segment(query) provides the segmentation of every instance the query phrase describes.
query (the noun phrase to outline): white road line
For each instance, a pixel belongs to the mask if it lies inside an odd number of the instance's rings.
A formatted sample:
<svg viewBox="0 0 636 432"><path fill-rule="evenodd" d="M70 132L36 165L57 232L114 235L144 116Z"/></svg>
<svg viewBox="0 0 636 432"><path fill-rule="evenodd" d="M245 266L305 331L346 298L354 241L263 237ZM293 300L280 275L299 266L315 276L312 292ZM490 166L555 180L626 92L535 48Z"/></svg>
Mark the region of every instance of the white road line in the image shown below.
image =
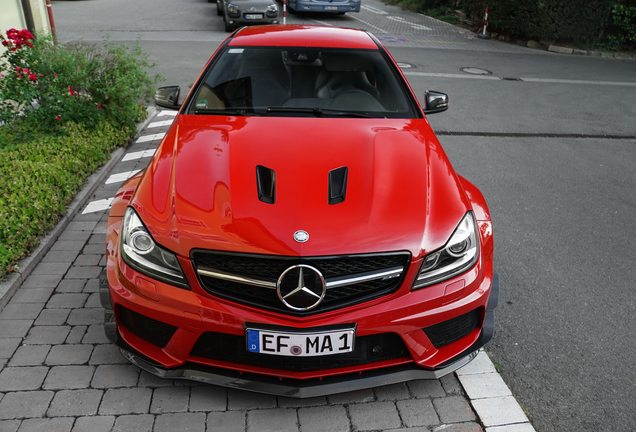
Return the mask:
<svg viewBox="0 0 636 432"><path fill-rule="evenodd" d="M315 19L312 18L311 20L319 24L326 26L333 26L333 24L319 20Z"/></svg>
<svg viewBox="0 0 636 432"><path fill-rule="evenodd" d="M603 81L583 80L567 79L545 78L531 78L521 77L520 80L527 82L546 83L565 84L588 85L616 86L621 86L636 87L636 82Z"/></svg>
<svg viewBox="0 0 636 432"><path fill-rule="evenodd" d="M382 15L386 15L389 13L387 12L377 8L365 5L361 5L361 8L375 14Z"/></svg>
<svg viewBox="0 0 636 432"><path fill-rule="evenodd" d="M110 176L108 178L105 182L105 184L110 184L122 182L133 176L142 170L131 170L133 171L129 171L113 174Z"/></svg>
<svg viewBox="0 0 636 432"><path fill-rule="evenodd" d="M158 134L154 134L141 136L134 142L139 143L140 143L152 141L162 139L165 135L165 133L156 133Z"/></svg>
<svg viewBox="0 0 636 432"><path fill-rule="evenodd" d="M151 157L153 156L156 150L157 149L148 149L146 150L134 152L130 152L124 155L123 159L122 157L122 162L127 161L140 159L144 158Z"/></svg>
<svg viewBox="0 0 636 432"><path fill-rule="evenodd" d="M404 24L410 26L410 27L415 29L428 31L432 31L432 29L431 28L421 24L413 23L409 21L402 17L396 16L387 16L386 19Z"/></svg>
<svg viewBox="0 0 636 432"><path fill-rule="evenodd" d="M498 372L486 352L482 350L471 362L456 371L457 376L474 408L488 431L503 431L509 429L497 427L506 426L518 428L523 426L522 432L535 432L532 425Z"/></svg>
<svg viewBox="0 0 636 432"><path fill-rule="evenodd" d="M178 112L177 111L173 111L161 110L156 116L156 117L171 116L176 116Z"/></svg>
<svg viewBox="0 0 636 432"><path fill-rule="evenodd" d="M173 122L173 120L165 120L161 121L158 121L149 123L146 127L146 129L160 127L166 126L170 126Z"/></svg>
<svg viewBox="0 0 636 432"><path fill-rule="evenodd" d="M407 75L412 76L434 77L449 78L466 79L489 80L501 80L501 78L495 76L485 75L477 75L461 74L439 73L418 72L412 71L407 72L403 72Z"/></svg>
<svg viewBox="0 0 636 432"><path fill-rule="evenodd" d="M377 30L382 33L388 33L387 31L366 21L356 17L357 16L351 15L347 15L351 18L369 26Z"/></svg>
<svg viewBox="0 0 636 432"><path fill-rule="evenodd" d="M82 212L82 214L92 213L108 209L111 205L114 198L109 198L105 199L97 200L89 202L85 208Z"/></svg>

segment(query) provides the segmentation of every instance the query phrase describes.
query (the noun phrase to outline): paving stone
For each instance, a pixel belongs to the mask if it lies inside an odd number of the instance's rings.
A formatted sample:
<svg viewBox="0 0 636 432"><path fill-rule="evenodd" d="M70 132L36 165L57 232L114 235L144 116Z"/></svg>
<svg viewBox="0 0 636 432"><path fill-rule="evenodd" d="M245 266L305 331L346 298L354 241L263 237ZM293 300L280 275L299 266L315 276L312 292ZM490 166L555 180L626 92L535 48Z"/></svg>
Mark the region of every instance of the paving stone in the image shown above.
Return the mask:
<svg viewBox="0 0 636 432"><path fill-rule="evenodd" d="M198 386L191 388L191 393L189 407L189 411L222 411L226 410L227 404L227 390L216 386Z"/></svg>
<svg viewBox="0 0 636 432"><path fill-rule="evenodd" d="M48 308L62 308L69 309L82 308L87 299L89 295L82 293L65 293L63 294L54 294L48 302L47 305Z"/></svg>
<svg viewBox="0 0 636 432"><path fill-rule="evenodd" d="M74 418L44 418L40 419L28 419L23 421L18 430L18 432L70 432L74 422Z"/></svg>
<svg viewBox="0 0 636 432"><path fill-rule="evenodd" d="M57 240L51 248L51 251L79 251L84 245L86 241L80 240Z"/></svg>
<svg viewBox="0 0 636 432"><path fill-rule="evenodd" d="M150 412L156 414L183 412L188 411L188 407L190 395L190 388L186 387L167 387L165 388L159 388L154 390L153 396L150 409Z"/></svg>
<svg viewBox="0 0 636 432"><path fill-rule="evenodd" d="M446 395L446 394L439 380L414 380L407 383L410 390L414 397L419 398L423 398L442 397Z"/></svg>
<svg viewBox="0 0 636 432"><path fill-rule="evenodd" d="M70 311L69 309L44 309L39 315L34 323L36 325L62 325L65 323Z"/></svg>
<svg viewBox="0 0 636 432"><path fill-rule="evenodd" d="M120 349L116 345L112 344L103 344L95 346L89 361L89 364L125 364L129 362L121 355Z"/></svg>
<svg viewBox="0 0 636 432"><path fill-rule="evenodd" d="M44 364L45 359L50 349L51 345L23 345L18 348L11 358L10 363L11 366L35 366Z"/></svg>
<svg viewBox="0 0 636 432"><path fill-rule="evenodd" d="M296 408L318 406L327 404L326 396L320 396L322 397L303 398L305 399L282 397L278 397L278 407L294 407Z"/></svg>
<svg viewBox="0 0 636 432"><path fill-rule="evenodd" d="M396 407L393 402L371 402L373 403L356 404L350 405L348 409L350 414L352 424L355 429L360 431L384 429L396 428L401 426L401 421Z"/></svg>
<svg viewBox="0 0 636 432"><path fill-rule="evenodd" d="M486 373L492 373L497 372L494 365L485 351L481 350L475 358L470 362L466 365L456 371L457 376Z"/></svg>
<svg viewBox="0 0 636 432"><path fill-rule="evenodd" d="M55 289L54 287L49 287L45 288L19 289L14 295L10 303L42 303L47 301Z"/></svg>
<svg viewBox="0 0 636 432"><path fill-rule="evenodd" d="M77 419L73 428L71 432L111 432L115 421L115 416L92 416L90 417L81 417Z"/></svg>
<svg viewBox="0 0 636 432"><path fill-rule="evenodd" d="M302 408L298 410L298 414L301 432L348 432L350 429L350 423L344 406L323 406L319 407Z"/></svg>
<svg viewBox="0 0 636 432"><path fill-rule="evenodd" d="M179 413L175 414L163 414L156 417L154 429L155 432L172 432L176 431L185 432L205 432L206 426L206 415L203 413Z"/></svg>
<svg viewBox="0 0 636 432"><path fill-rule="evenodd" d="M139 374L139 369L132 365L101 365L98 366L92 381L92 387L99 388L132 387L137 385Z"/></svg>
<svg viewBox="0 0 636 432"><path fill-rule="evenodd" d="M467 394L470 399L479 399L489 397L496 397L507 396L512 394L510 390L499 374L495 372L496 373L488 373L464 375L460 375L459 379Z"/></svg>
<svg viewBox="0 0 636 432"><path fill-rule="evenodd" d="M17 392L7 393L0 402L0 420L8 419L25 418L42 417L45 413L52 398L54 393L50 391L29 391L25 392Z"/></svg>
<svg viewBox="0 0 636 432"><path fill-rule="evenodd" d="M443 388L447 394L452 395L463 395L463 389L460 383L455 374L448 374L440 379L440 384L441 382Z"/></svg>
<svg viewBox="0 0 636 432"><path fill-rule="evenodd" d="M44 307L44 303L8 303L0 313L0 320L29 319L36 319ZM0 326L4 323L0 322Z"/></svg>
<svg viewBox="0 0 636 432"><path fill-rule="evenodd" d="M60 283L56 289L56 293L81 293L87 280L81 279L63 279Z"/></svg>
<svg viewBox="0 0 636 432"><path fill-rule="evenodd" d="M104 254L106 250L105 249L105 245L103 244L87 244L82 250L83 255L84 254ZM102 229L97 230L102 231ZM104 227L103 231L105 231Z"/></svg>
<svg viewBox="0 0 636 432"><path fill-rule="evenodd" d="M507 425L490 427L486 429L486 432L535 432L534 427L529 423L519 423L517 424Z"/></svg>
<svg viewBox="0 0 636 432"><path fill-rule="evenodd" d="M375 396L372 389L365 389L356 391L337 394L328 396L328 399L331 404L341 404L358 403L362 403L371 402L375 400Z"/></svg>
<svg viewBox="0 0 636 432"><path fill-rule="evenodd" d="M0 420L0 431L3 432L16 432L21 422L20 420Z"/></svg>
<svg viewBox="0 0 636 432"><path fill-rule="evenodd" d="M40 262L35 268L31 274L36 275L64 275L67 271L70 266L70 262Z"/></svg>
<svg viewBox="0 0 636 432"><path fill-rule="evenodd" d="M33 320L5 320L0 326L0 338L20 338L25 336L28 332L33 323Z"/></svg>
<svg viewBox="0 0 636 432"><path fill-rule="evenodd" d="M433 432L483 432L483 428L477 423L471 422L469 423L461 423L446 425L439 426L433 429ZM517 432L522 432L521 430Z"/></svg>
<svg viewBox="0 0 636 432"><path fill-rule="evenodd" d="M66 231L92 231L95 227L97 223L96 221L80 221L72 220L67 226L65 230Z"/></svg>
<svg viewBox="0 0 636 432"><path fill-rule="evenodd" d="M108 339L105 334L104 329L102 324L95 324L90 326L89 326L82 340L84 344L85 343L102 344L111 342Z"/></svg>
<svg viewBox="0 0 636 432"><path fill-rule="evenodd" d="M431 401L426 399L411 399L398 401L396 404L401 417L406 426L410 427L421 426L432 426L441 423Z"/></svg>
<svg viewBox="0 0 636 432"><path fill-rule="evenodd" d="M463 396L450 396L448 397L434 399L433 403L442 423L457 423L475 420L475 415L468 401Z"/></svg>
<svg viewBox="0 0 636 432"><path fill-rule="evenodd" d="M73 326L67 337L65 342L68 344L79 344L83 339L86 332L87 326Z"/></svg>
<svg viewBox="0 0 636 432"><path fill-rule="evenodd" d="M257 409L272 408L276 406L276 398L275 396L239 390L233 389L228 389L228 410L247 409Z"/></svg>
<svg viewBox="0 0 636 432"><path fill-rule="evenodd" d="M86 231L73 231L68 229L68 226L57 239L62 240L67 240L74 241L72 240L78 241L87 240L90 236L90 232Z"/></svg>
<svg viewBox="0 0 636 432"><path fill-rule="evenodd" d="M89 387L94 370L94 366L54 366L50 371L44 383L43 388L46 389L80 389Z"/></svg>
<svg viewBox="0 0 636 432"><path fill-rule="evenodd" d="M104 310L101 308L83 308L79 309L73 309L68 317L67 322L71 325L87 325L98 324L103 322Z"/></svg>
<svg viewBox="0 0 636 432"><path fill-rule="evenodd" d="M101 273L103 269L99 266L72 266L68 271L65 276L66 279L82 279L97 278ZM102 250L104 247L102 244Z"/></svg>
<svg viewBox="0 0 636 432"><path fill-rule="evenodd" d="M99 292L99 279L88 279L84 288L83 292L86 293L95 293Z"/></svg>
<svg viewBox="0 0 636 432"><path fill-rule="evenodd" d="M96 414L103 394L103 390L87 389L81 390L63 390L56 393L47 412L48 416L53 417L78 416L86 416Z"/></svg>
<svg viewBox="0 0 636 432"><path fill-rule="evenodd" d="M298 423L297 414L295 409L279 408L274 409L256 410L248 411L247 416L247 430L251 432L298 432Z"/></svg>
<svg viewBox="0 0 636 432"><path fill-rule="evenodd" d="M529 421L516 400L513 396L503 396L505 397L490 398L473 400L472 403L482 422L486 427L493 426L517 423L524 423Z"/></svg>
<svg viewBox="0 0 636 432"><path fill-rule="evenodd" d="M79 249L75 250L61 251L58 250L49 252L43 257L42 262L73 262L75 258L79 252ZM63 239L66 240L80 240L78 239Z"/></svg>
<svg viewBox="0 0 636 432"><path fill-rule="evenodd" d="M35 275L31 274L22 284L20 289L41 288L52 288L56 287L62 278L62 275Z"/></svg>
<svg viewBox="0 0 636 432"><path fill-rule="evenodd" d="M411 396L408 388L405 382L395 384L378 387L374 389L377 400L381 401L409 399Z"/></svg>
<svg viewBox="0 0 636 432"><path fill-rule="evenodd" d="M11 357L14 353L20 344L21 344L22 340L21 338L0 338L0 359L7 359Z"/></svg>
<svg viewBox="0 0 636 432"><path fill-rule="evenodd" d="M85 364L89 359L93 350L93 346L86 344L67 344L63 345L56 345L52 347L46 359L46 364L51 365L78 365Z"/></svg>
<svg viewBox="0 0 636 432"><path fill-rule="evenodd" d="M244 432L246 427L246 411L226 411L224 412L213 412L207 415L207 432Z"/></svg>
<svg viewBox="0 0 636 432"><path fill-rule="evenodd" d="M48 372L48 368L42 366L28 367L19 366L15 367L5 367L0 373L0 391L6 392L11 391L36 390L40 388Z"/></svg>
<svg viewBox="0 0 636 432"><path fill-rule="evenodd" d="M100 297L99 293L91 293L84 306L86 308L102 308Z"/></svg>
<svg viewBox="0 0 636 432"><path fill-rule="evenodd" d="M144 414L140 415L125 415L117 417L113 430L113 432L152 432L155 419L153 415Z"/></svg>
<svg viewBox="0 0 636 432"><path fill-rule="evenodd" d="M150 387L154 388L159 387L171 387L175 385L174 381L170 379L164 379L148 373L144 371L140 371L138 386L143 387Z"/></svg>
<svg viewBox="0 0 636 432"><path fill-rule="evenodd" d="M102 399L99 410L100 414L114 415L129 414L144 414L148 413L152 394L152 390L147 388L119 388L115 389L108 389Z"/></svg>
<svg viewBox="0 0 636 432"><path fill-rule="evenodd" d="M60 344L64 342L70 330L70 326L33 326L30 330L28 335L23 342L26 344Z"/></svg>

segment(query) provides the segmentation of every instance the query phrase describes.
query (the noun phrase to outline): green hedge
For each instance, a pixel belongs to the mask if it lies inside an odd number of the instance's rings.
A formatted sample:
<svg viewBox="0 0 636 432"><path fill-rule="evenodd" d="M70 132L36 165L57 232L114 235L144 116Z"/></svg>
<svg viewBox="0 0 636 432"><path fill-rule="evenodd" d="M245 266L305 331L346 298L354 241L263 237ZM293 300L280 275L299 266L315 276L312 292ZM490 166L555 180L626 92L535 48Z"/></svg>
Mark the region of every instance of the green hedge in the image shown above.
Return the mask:
<svg viewBox="0 0 636 432"><path fill-rule="evenodd" d="M84 183L85 179L107 160L112 150L127 141L132 132L128 129L117 128L108 123L102 122L89 129L70 123L62 126L62 130L54 134L39 132L29 132L27 124L15 125L10 129L0 127L0 277L13 270L13 265L39 243L39 238L59 221L67 207Z"/></svg>

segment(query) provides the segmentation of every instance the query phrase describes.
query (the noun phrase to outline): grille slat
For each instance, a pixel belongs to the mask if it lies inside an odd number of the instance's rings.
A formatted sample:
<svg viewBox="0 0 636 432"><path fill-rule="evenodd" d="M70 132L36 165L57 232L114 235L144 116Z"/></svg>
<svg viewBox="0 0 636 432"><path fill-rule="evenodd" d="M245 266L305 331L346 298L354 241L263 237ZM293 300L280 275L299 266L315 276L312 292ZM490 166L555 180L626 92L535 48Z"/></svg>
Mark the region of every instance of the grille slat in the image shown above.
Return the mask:
<svg viewBox="0 0 636 432"><path fill-rule="evenodd" d="M481 312L478 308L472 311L457 317L423 329L427 336L436 348L439 348L457 341L468 335L472 331L478 327L481 321Z"/></svg>
<svg viewBox="0 0 636 432"><path fill-rule="evenodd" d="M275 290L261 287L257 287L241 282L234 282L198 274L202 287L210 294L257 307L274 310L296 315L309 315L347 306L376 298L394 291L400 286L410 260L410 254L406 252L378 254L338 256L328 257L293 257L228 253L197 250L192 253L192 260L197 269L212 268L221 272L265 281L276 282L280 275L292 265L307 264L319 270L327 280L398 267L405 268L400 277L373 280L344 286L329 288L322 304L309 311L294 311L284 306L278 298Z"/></svg>

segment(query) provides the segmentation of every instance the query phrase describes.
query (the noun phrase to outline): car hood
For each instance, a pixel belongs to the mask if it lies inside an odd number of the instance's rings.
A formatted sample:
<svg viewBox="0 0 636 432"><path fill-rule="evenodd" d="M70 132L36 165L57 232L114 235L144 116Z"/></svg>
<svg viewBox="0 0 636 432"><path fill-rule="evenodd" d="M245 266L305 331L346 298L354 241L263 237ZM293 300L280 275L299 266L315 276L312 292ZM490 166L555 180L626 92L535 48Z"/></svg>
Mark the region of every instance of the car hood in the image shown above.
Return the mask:
<svg viewBox="0 0 636 432"><path fill-rule="evenodd" d="M456 175L426 120L384 119L245 117L179 115L168 132L139 184L132 203L158 243L182 256L187 256L195 248L255 253L308 256L406 250L416 256L444 245L469 206ZM338 167L348 167L345 201L337 204L328 203L328 172ZM275 203L259 201L256 168L259 164L275 171ZM298 229L310 234L306 243L295 242L293 235Z"/></svg>

